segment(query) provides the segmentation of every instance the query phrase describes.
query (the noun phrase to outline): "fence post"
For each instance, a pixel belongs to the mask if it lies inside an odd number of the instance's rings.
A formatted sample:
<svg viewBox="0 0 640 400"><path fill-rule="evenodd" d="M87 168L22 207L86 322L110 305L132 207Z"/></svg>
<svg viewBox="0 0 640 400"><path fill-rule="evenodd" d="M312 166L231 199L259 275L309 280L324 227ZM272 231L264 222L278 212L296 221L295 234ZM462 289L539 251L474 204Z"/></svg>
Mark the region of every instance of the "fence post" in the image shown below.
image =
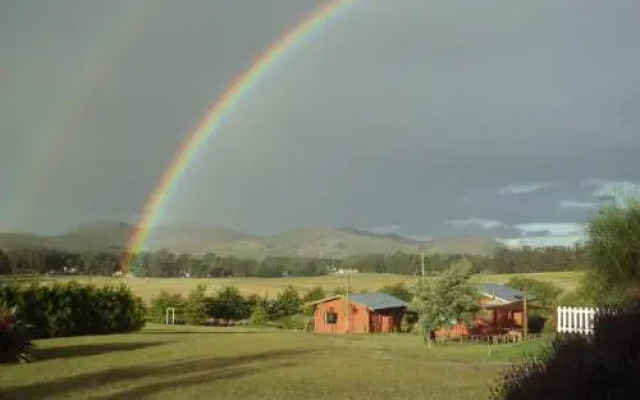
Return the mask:
<svg viewBox="0 0 640 400"><path fill-rule="evenodd" d="M559 307L557 308L556 319L556 333L561 333L563 325L562 324L562 317L563 307Z"/></svg>

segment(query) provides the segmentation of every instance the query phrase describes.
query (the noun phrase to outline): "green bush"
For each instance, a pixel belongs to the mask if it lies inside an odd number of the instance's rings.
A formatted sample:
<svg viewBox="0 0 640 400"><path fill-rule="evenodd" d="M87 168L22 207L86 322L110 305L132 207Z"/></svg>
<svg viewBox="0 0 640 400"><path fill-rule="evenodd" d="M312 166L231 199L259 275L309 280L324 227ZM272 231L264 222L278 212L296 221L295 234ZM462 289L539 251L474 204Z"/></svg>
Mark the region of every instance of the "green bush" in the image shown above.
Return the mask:
<svg viewBox="0 0 640 400"><path fill-rule="evenodd" d="M541 333L544 334L551 334L555 333L556 328L554 319L552 318L548 318L545 322Z"/></svg>
<svg viewBox="0 0 640 400"><path fill-rule="evenodd" d="M167 308L175 308L175 324L182 324L186 323L184 316L183 317L186 301L181 294L171 294L163 290L151 300L151 305L149 314L149 318L152 322L161 323L165 323ZM171 319L171 314L169 316Z"/></svg>
<svg viewBox="0 0 640 400"><path fill-rule="evenodd" d="M542 332L546 323L549 318L545 316L537 314L528 315L528 321L527 325L528 329L528 333L537 334Z"/></svg>
<svg viewBox="0 0 640 400"><path fill-rule="evenodd" d="M249 300L242 296L242 295L236 286L226 286L219 289L214 297L208 299L207 304L207 314L211 317L221 320L224 320L227 325L232 321L243 320L250 317L251 311L251 305L249 304ZM259 301L252 297L251 301Z"/></svg>
<svg viewBox="0 0 640 400"><path fill-rule="evenodd" d="M261 304L257 303L253 308L250 318L251 324L255 326L265 326L269 322L268 315L266 308Z"/></svg>
<svg viewBox="0 0 640 400"><path fill-rule="evenodd" d="M542 348L528 356L524 362L514 364L506 369L491 392L491 399L495 400L590 399L638 399L640 368L640 308L618 309L614 314L597 316L594 325L594 332L592 336L570 335L558 335L550 347Z"/></svg>
<svg viewBox="0 0 640 400"><path fill-rule="evenodd" d="M9 307L5 304L0 304L0 363L21 362L28 362L32 360L31 352L33 348L28 331L24 323L18 317L16 307Z"/></svg>
<svg viewBox="0 0 640 400"><path fill-rule="evenodd" d="M532 297L536 303L544 307L551 307L555 306L558 298L562 292L562 289L548 282L541 281L536 279L524 276L515 276L508 281L506 285L518 290L523 291L526 286L527 290L527 298Z"/></svg>
<svg viewBox="0 0 640 400"><path fill-rule="evenodd" d="M324 290L321 286L317 286L306 292L302 299L302 303L307 303L316 301L321 300L327 297L326 293Z"/></svg>
<svg viewBox="0 0 640 400"><path fill-rule="evenodd" d="M288 285L282 292L279 292L275 299L271 302L269 311L271 319L279 319L297 314L301 311L302 301L296 289L292 285Z"/></svg>
<svg viewBox="0 0 640 400"><path fill-rule="evenodd" d="M287 316L280 319L278 326L283 329L294 330L307 330L313 319L307 315L299 314Z"/></svg>
<svg viewBox="0 0 640 400"><path fill-rule="evenodd" d="M411 302L413 296L411 292L405 283L401 282L396 284L390 285L386 285L380 288L379 292L388 294L398 299L402 300L406 302Z"/></svg>
<svg viewBox="0 0 640 400"><path fill-rule="evenodd" d="M192 325L205 325L209 320L207 309L206 285L198 285L195 289L191 291L186 300L185 307L185 323Z"/></svg>
<svg viewBox="0 0 640 400"><path fill-rule="evenodd" d="M22 321L26 324L33 326L35 337L54 337L98 334L121 333L133 331L141 329L144 325L145 308L141 300L133 296L129 288L124 285L114 286L97 287L90 285L81 285L76 282L71 282L66 284L57 284L46 286L34 283L27 286L9 285L0 287L0 301L15 305Z"/></svg>

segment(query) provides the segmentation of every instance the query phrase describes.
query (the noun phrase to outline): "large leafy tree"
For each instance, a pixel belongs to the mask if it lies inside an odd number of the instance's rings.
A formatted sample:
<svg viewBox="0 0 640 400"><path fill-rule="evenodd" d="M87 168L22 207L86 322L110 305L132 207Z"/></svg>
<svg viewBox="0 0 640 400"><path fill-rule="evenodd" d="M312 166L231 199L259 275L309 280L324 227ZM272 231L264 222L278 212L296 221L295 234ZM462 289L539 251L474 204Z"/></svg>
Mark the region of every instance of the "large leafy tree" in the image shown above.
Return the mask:
<svg viewBox="0 0 640 400"><path fill-rule="evenodd" d="M323 286L317 286L306 292L302 299L302 302L305 303L321 300L325 298L326 296L327 298L326 293L322 287Z"/></svg>
<svg viewBox="0 0 640 400"><path fill-rule="evenodd" d="M640 203L636 200L630 200L622 207L610 206L603 209L591 219L587 229L588 237L587 248L591 269L582 287L587 299L594 303L601 304L610 304L626 300L640 288Z"/></svg>
<svg viewBox="0 0 640 400"><path fill-rule="evenodd" d="M188 324L195 325L201 325L206 323L208 318L206 287L205 285L198 285L195 289L190 292L185 303L185 319Z"/></svg>
<svg viewBox="0 0 640 400"><path fill-rule="evenodd" d="M292 285L288 285L283 291L278 294L272 305L272 314L274 318L279 318L294 315L300 312L302 301L296 289Z"/></svg>
<svg viewBox="0 0 640 400"><path fill-rule="evenodd" d="M544 307L550 308L554 306L559 296L562 292L562 289L551 283L524 276L515 276L508 281L506 285L515 289L522 291L526 288L527 290L528 296L534 298L538 304Z"/></svg>
<svg viewBox="0 0 640 400"><path fill-rule="evenodd" d="M400 282L396 284L391 284L383 286L379 291L390 295L404 301L410 302L413 297L411 291L404 282Z"/></svg>
<svg viewBox="0 0 640 400"><path fill-rule="evenodd" d="M418 328L430 346L432 333L440 328L449 328L458 323L471 324L475 316L480 310L477 300L478 296L477 290L471 282L472 270L467 263L456 263L439 276L431 279L422 277L412 289L413 298L410 308L418 314Z"/></svg>
<svg viewBox="0 0 640 400"><path fill-rule="evenodd" d="M0 275L5 274L10 274L12 269L11 266L11 260L6 252L1 249L0 250Z"/></svg>
<svg viewBox="0 0 640 400"><path fill-rule="evenodd" d="M225 286L219 290L214 298L210 302L208 307L210 315L216 318L224 319L228 325L230 320L238 320L247 317L247 302L236 286Z"/></svg>

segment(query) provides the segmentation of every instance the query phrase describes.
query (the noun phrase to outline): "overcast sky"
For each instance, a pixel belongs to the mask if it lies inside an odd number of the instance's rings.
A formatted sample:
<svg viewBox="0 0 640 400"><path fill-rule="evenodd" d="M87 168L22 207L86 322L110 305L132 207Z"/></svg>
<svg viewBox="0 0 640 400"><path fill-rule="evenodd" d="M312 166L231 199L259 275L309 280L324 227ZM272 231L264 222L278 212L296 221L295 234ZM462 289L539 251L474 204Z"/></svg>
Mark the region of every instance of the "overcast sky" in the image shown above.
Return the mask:
<svg viewBox="0 0 640 400"><path fill-rule="evenodd" d="M269 233L302 226L348 226L422 237L472 235L511 238L527 236L542 244L578 238L600 195L621 186L628 195L640 195L640 54L638 50L640 3L636 0L428 0L357 0L325 26L287 52L240 101L189 168L168 203L161 222L201 221L258 233ZM318 0L113 0L3 0L0 7L0 230L59 232L80 224L106 218L135 222L149 194L181 144L216 98L265 48L322 2Z"/></svg>

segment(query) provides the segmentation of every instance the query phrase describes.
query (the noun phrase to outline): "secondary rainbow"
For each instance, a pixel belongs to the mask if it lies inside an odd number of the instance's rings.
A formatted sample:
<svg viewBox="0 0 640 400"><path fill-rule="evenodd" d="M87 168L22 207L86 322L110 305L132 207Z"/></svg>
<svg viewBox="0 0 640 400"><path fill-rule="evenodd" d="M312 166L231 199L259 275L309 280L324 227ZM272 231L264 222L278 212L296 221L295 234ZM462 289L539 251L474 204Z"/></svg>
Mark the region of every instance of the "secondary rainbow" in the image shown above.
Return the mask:
<svg viewBox="0 0 640 400"><path fill-rule="evenodd" d="M100 88L117 58L126 47L130 39L144 29L146 21L150 20L151 12L156 6L157 2L150 2L143 0L137 0L133 2L125 2L114 7L117 14L99 31L86 56L78 67L74 80L68 88L70 90L53 106L60 108L54 114L52 119L43 120L43 124L38 129L40 136L36 147L30 157L30 163L21 170L22 175L15 190L15 204L9 205L9 215L12 219L11 226L19 226L31 222L30 219L49 182L49 178L58 166L59 156L63 153L60 149L69 145L70 133L76 131L81 124L86 112L83 108L91 96Z"/></svg>
<svg viewBox="0 0 640 400"><path fill-rule="evenodd" d="M246 72L237 79L215 102L195 129L181 146L168 168L164 172L158 184L151 194L143 209L142 216L130 239L127 254L122 264L122 271L128 271L133 257L142 250L152 229L160 217L175 184L181 177L194 158L214 132L221 126L223 116L237 104L247 90L266 73L269 68L289 49L322 27L324 22L337 14L356 0L331 0L317 9L276 41L256 60Z"/></svg>

